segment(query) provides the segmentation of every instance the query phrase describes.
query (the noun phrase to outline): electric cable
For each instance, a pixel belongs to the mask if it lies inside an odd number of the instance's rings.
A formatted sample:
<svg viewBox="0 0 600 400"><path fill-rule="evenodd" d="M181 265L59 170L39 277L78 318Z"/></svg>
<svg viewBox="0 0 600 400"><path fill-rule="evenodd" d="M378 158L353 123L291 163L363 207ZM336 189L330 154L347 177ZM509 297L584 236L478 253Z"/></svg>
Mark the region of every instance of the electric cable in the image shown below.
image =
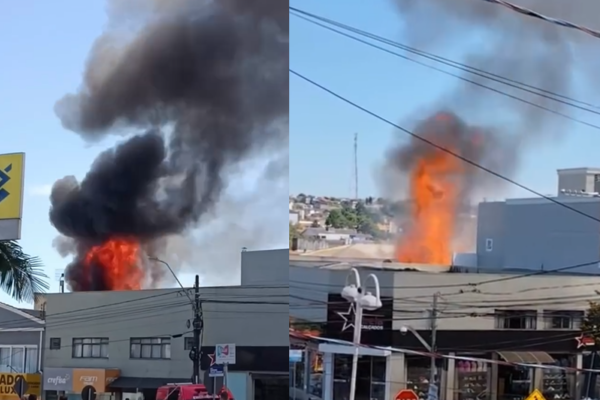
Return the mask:
<svg viewBox="0 0 600 400"><path fill-rule="evenodd" d="M533 194L538 197L542 198L592 220L600 223L600 219L585 213L571 206L535 190L508 177L475 162L451 150L439 145L428 139L414 133L364 107L333 91L300 73L290 68L290 73L337 98L342 101L403 132L416 139L433 147L485 172ZM537 271L532 274L525 274L518 277L530 276L570 269L580 268L584 266L595 265L599 265L600 259L593 262L584 263L552 270L548 271ZM484 283L496 282L514 279L516 277L508 277L491 280Z"/></svg>
<svg viewBox="0 0 600 400"><path fill-rule="evenodd" d="M477 68L472 67L434 54L408 46L354 27L295 8L289 7L294 11L290 14L305 21L387 53L422 66L456 78L474 85L508 97L570 120L600 130L600 126L587 122L530 101L518 97L461 76L422 62L345 33L305 17L305 15L349 31L354 33L385 44L451 67L501 84L575 108L595 114L600 116L600 111L574 104L579 103L598 108L598 107L573 99L569 97L511 79Z"/></svg>

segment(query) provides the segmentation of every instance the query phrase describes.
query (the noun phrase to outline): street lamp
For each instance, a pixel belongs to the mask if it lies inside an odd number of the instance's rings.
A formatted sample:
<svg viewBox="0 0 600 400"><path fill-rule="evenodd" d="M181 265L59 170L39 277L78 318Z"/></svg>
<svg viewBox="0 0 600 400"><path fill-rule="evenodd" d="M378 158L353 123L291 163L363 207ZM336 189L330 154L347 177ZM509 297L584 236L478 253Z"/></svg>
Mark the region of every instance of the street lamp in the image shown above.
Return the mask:
<svg viewBox="0 0 600 400"><path fill-rule="evenodd" d="M355 400L357 369L362 328L362 309L372 311L382 307L380 292L380 288L377 276L373 274L368 275L366 281L372 278L375 288L375 295L368 291L363 293L363 289L359 273L356 268L351 268L346 278L346 285L342 290L341 294L343 298L355 305L354 326L354 333L353 337L354 351L352 362L351 383L349 400ZM349 280L353 277L354 283Z"/></svg>

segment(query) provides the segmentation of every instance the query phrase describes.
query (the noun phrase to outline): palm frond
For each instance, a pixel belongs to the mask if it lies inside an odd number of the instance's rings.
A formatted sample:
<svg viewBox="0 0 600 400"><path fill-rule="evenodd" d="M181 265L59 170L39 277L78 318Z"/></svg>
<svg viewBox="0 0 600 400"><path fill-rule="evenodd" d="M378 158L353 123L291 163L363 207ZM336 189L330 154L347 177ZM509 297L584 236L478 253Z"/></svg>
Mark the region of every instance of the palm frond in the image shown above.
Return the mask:
<svg viewBox="0 0 600 400"><path fill-rule="evenodd" d="M44 273L42 261L37 257L31 256L25 253L19 244L15 241L4 241L0 243L0 288L10 295L14 299L20 302L34 300L34 293L44 293L49 289L48 276Z"/></svg>

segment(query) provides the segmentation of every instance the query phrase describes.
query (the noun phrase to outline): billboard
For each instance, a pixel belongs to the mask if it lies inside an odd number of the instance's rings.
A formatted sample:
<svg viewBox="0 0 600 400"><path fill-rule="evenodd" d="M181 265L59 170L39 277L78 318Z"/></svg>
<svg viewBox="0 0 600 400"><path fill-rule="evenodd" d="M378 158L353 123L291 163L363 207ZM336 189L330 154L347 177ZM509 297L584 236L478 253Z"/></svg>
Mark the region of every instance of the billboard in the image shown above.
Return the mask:
<svg viewBox="0 0 600 400"><path fill-rule="evenodd" d="M25 153L0 154L0 240L13 240L20 239L21 235L21 226L24 185Z"/></svg>

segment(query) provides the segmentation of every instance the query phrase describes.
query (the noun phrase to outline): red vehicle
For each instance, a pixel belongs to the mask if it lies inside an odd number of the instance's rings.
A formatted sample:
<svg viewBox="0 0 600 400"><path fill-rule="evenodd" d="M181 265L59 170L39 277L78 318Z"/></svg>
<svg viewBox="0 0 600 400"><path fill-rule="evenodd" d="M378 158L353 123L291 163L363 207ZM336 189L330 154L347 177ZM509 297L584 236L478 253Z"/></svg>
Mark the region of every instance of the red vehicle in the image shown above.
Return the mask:
<svg viewBox="0 0 600 400"><path fill-rule="evenodd" d="M209 393L205 385L201 384L181 383L175 383L157 388L156 400L195 400L214 399L213 395Z"/></svg>

